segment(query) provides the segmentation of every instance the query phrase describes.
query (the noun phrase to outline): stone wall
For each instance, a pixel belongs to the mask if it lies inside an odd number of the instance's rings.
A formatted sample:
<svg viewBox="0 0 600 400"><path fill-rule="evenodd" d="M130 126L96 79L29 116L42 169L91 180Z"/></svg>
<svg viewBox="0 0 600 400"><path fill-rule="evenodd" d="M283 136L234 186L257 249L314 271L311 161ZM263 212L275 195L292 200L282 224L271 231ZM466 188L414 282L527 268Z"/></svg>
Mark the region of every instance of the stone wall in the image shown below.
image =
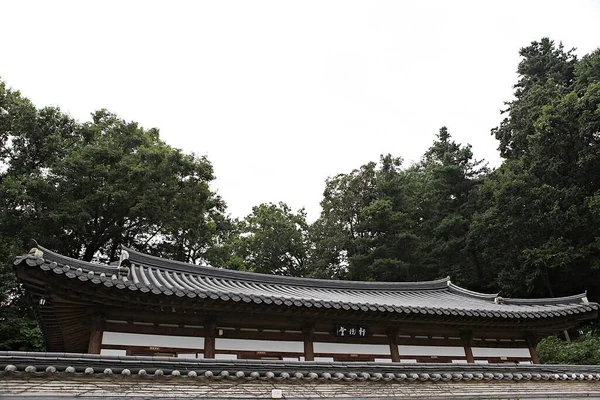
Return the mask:
<svg viewBox="0 0 600 400"><path fill-rule="evenodd" d="M160 399L169 398L266 399L277 398L279 389L283 399L337 398L352 399L377 398L445 399L589 399L600 399L600 384L596 381L571 381L567 380L543 381L507 381L503 380L459 381L422 381L386 382L356 381L342 382L300 381L260 381L197 379L163 377L117 376L98 377L94 376L81 377L18 376L14 374L0 377L0 399L61 399L65 398L92 399Z"/></svg>

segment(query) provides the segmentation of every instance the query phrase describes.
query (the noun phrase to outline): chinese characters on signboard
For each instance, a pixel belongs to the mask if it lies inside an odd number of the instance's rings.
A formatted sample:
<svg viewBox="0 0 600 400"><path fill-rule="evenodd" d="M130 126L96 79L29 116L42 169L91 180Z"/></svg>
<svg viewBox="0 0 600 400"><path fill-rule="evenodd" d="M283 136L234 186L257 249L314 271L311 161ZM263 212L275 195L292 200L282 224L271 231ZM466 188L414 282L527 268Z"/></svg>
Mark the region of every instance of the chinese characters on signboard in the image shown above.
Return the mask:
<svg viewBox="0 0 600 400"><path fill-rule="evenodd" d="M335 325L335 335L339 337L366 337L368 333L367 327L359 325L342 324L344 325Z"/></svg>

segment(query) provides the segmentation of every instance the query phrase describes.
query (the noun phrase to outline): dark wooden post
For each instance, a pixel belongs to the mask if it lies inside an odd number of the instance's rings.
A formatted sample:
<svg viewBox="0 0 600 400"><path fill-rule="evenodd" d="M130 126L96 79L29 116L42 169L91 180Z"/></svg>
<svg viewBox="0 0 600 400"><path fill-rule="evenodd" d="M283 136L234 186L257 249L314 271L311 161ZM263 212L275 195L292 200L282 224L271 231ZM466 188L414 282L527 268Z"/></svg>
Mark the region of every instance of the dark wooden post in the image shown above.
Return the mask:
<svg viewBox="0 0 600 400"><path fill-rule="evenodd" d="M462 332L461 335L467 363L474 363L474 358L471 346L472 346L472 333L470 332Z"/></svg>
<svg viewBox="0 0 600 400"><path fill-rule="evenodd" d="M314 349L313 345L314 333L314 324L310 324L303 328L304 340L304 355L305 361L314 361Z"/></svg>
<svg viewBox="0 0 600 400"><path fill-rule="evenodd" d="M536 349L537 340L535 336L535 335L531 334L527 334L526 338L529 349L531 360L533 364L538 364L540 363L538 355Z"/></svg>
<svg viewBox="0 0 600 400"><path fill-rule="evenodd" d="M204 358L213 359L215 358L215 348L216 326L216 322L213 320L207 320L204 325L205 332L204 345Z"/></svg>
<svg viewBox="0 0 600 400"><path fill-rule="evenodd" d="M391 358L392 362L400 362L400 357L398 345L398 336L399 330L396 326L395 328L388 328L387 330L388 342L389 342Z"/></svg>
<svg viewBox="0 0 600 400"><path fill-rule="evenodd" d="M88 345L88 354L100 354L101 350L102 341L104 325L103 320L101 316L94 316L92 320L91 326L90 337Z"/></svg>

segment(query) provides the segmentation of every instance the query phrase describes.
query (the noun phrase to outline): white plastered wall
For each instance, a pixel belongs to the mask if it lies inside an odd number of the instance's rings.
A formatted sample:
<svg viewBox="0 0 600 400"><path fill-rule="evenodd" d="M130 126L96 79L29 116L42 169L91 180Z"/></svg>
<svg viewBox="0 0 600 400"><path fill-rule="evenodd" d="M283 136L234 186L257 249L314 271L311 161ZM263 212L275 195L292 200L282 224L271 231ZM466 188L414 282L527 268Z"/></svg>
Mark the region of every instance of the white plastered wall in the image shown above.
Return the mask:
<svg viewBox="0 0 600 400"><path fill-rule="evenodd" d="M215 338L215 343L216 353L220 350L226 350L233 351L237 350L244 351L262 351L283 352L304 353L304 346L303 342L283 341L262 340L244 339Z"/></svg>
<svg viewBox="0 0 600 400"><path fill-rule="evenodd" d="M406 345L400 345L398 346L400 357L421 355L424 356L444 356L463 357L465 356L465 352L463 347L448 346L428 346Z"/></svg>
<svg viewBox="0 0 600 400"><path fill-rule="evenodd" d="M112 349L101 349L100 354L100 355L119 356L126 356L126 350Z"/></svg>
<svg viewBox="0 0 600 400"><path fill-rule="evenodd" d="M315 353L351 354L369 354L390 356L390 350L389 345L369 344L338 343L337 343L313 342L313 348Z"/></svg>
<svg viewBox="0 0 600 400"><path fill-rule="evenodd" d="M127 333L104 331L102 339L102 345L140 346L167 347L195 349L204 349L204 337L198 337L162 335Z"/></svg>
<svg viewBox="0 0 600 400"><path fill-rule="evenodd" d="M476 347L472 347L473 356L478 357L530 357L530 353L528 348L490 348Z"/></svg>

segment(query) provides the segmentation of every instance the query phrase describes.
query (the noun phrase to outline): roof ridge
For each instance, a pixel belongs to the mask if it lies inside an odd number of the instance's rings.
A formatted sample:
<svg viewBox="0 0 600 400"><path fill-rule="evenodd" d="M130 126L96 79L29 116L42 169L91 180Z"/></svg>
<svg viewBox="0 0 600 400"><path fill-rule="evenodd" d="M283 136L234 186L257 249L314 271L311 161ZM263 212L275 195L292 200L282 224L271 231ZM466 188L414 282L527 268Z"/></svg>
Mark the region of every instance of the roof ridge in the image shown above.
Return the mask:
<svg viewBox="0 0 600 400"><path fill-rule="evenodd" d="M448 281L448 288L450 292L466 296L480 299L484 299L492 301L498 297L498 293L492 294L487 294L469 290L461 287L454 284L450 281Z"/></svg>
<svg viewBox="0 0 600 400"><path fill-rule="evenodd" d="M95 263L90 262L63 255L48 249L38 244L33 239L30 243L35 243L35 247L42 251L42 259L48 262L54 262L58 264L67 265L71 267L86 269L96 271L94 272L116 273L118 267L105 264ZM14 264L16 265L26 258L31 258L31 256L27 254L16 258Z"/></svg>
<svg viewBox="0 0 600 400"><path fill-rule="evenodd" d="M508 298L499 296L499 293L491 294L487 294L469 290L456 285L448 281L448 289L454 293L476 298L495 301L499 303L515 305L554 305L559 304L580 303L587 304L588 302L587 297L587 292L568 296L548 298Z"/></svg>
<svg viewBox="0 0 600 400"><path fill-rule="evenodd" d="M568 296L545 298L501 298L505 304L522 305L552 305L559 304L572 303L578 300L577 303L588 304L587 295L587 291L582 293Z"/></svg>
<svg viewBox="0 0 600 400"><path fill-rule="evenodd" d="M262 283L279 284L294 286L354 290L435 290L446 289L450 278L447 277L431 281L403 282L356 281L292 277L225 269L207 265L197 265L150 255L122 246L123 250L129 252L129 259L133 264L137 263L174 271L214 277L225 279Z"/></svg>
<svg viewBox="0 0 600 400"><path fill-rule="evenodd" d="M198 265L159 257L140 252L122 245L121 249L129 253L129 260L133 263L168 270L223 279L301 287L310 287L345 290L362 290L395 291L422 290L438 290L447 289L450 277L429 281L397 282L371 281L357 281L292 277L251 272L232 270L206 265ZM43 253L43 259L50 263L54 262L59 264L107 274L115 274L119 269L115 266L89 262L63 255L53 251L38 244L35 240L30 240L30 246L40 249ZM19 263L30 256L25 255L15 258L14 265Z"/></svg>

